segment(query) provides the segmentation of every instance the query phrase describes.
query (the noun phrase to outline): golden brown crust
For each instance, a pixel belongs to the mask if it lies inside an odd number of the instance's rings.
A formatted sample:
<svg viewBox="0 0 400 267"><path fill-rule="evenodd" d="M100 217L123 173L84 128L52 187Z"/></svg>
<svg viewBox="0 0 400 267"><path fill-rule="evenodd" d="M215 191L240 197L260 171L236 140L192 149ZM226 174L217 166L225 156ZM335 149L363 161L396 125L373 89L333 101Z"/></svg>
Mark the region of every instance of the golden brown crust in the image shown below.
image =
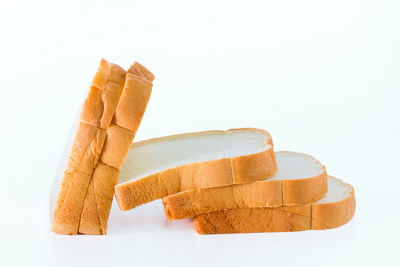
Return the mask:
<svg viewBox="0 0 400 267"><path fill-rule="evenodd" d="M327 176L325 167L313 158L318 164L322 166L322 172L317 176L301 179L273 180L266 180L243 184L211 188L184 191L179 193L167 196L163 198L163 203L166 216L170 220L182 219L192 217L200 214L218 211L227 209L240 208L273 207L300 205L311 203L323 198L327 191Z"/></svg>
<svg viewBox="0 0 400 267"><path fill-rule="evenodd" d="M65 176L69 178L68 188L65 193L64 199L60 205L58 205L59 209L55 211L53 219L52 228L53 231L62 234L75 234L77 233L80 217L87 189L90 181L91 173L84 172L79 170L70 175L68 174ZM94 156L88 155L89 161L94 162ZM90 152L87 154L91 154Z"/></svg>
<svg viewBox="0 0 400 267"><path fill-rule="evenodd" d="M277 168L275 154L273 150L267 150L255 154L238 157L232 158L231 162L234 175L234 184L239 184L253 182L260 179L260 177L267 178L273 176L277 172ZM268 144L273 148L272 138L268 139ZM271 164L271 162L275 162L275 164Z"/></svg>
<svg viewBox="0 0 400 267"><path fill-rule="evenodd" d="M115 190L116 198L121 210L128 210L136 207L142 204L177 193L181 191L212 187L218 187L251 181L255 181L268 178L275 174L277 169L276 164L276 160L274 155L271 136L266 130L248 129L233 129L227 131L246 130L258 131L266 135L268 140L268 148L261 152L239 157L223 159L194 163L176 167L169 170L153 174L146 177L116 185ZM134 146L139 146L149 142L156 142L161 139L178 138L184 137L189 134L178 135L160 138L145 141L134 144ZM210 131L202 133L214 133L223 131ZM252 178L243 178L245 174ZM253 170L245 170L250 167ZM188 133L192 135L197 133Z"/></svg>
<svg viewBox="0 0 400 267"><path fill-rule="evenodd" d="M83 206L84 201L88 186L90 181L91 175L83 172L76 172L72 177L67 191L62 205L59 209L57 213L54 213L52 223L51 230L56 233L68 235L76 235L78 231L80 217Z"/></svg>
<svg viewBox="0 0 400 267"><path fill-rule="evenodd" d="M150 78L154 79L154 76L149 76L149 71L136 62L129 70L126 77L126 82L122 94L115 112L114 121L107 129L107 135L100 158L100 161L92 175L91 182L91 186L86 197L79 229L79 233L90 234L106 234L108 219L112 203L114 192L114 187L119 176L119 171L125 159L143 115L151 92L152 83L148 81L142 71L143 70ZM122 120L115 120L117 113L123 118L124 126L116 125Z"/></svg>
<svg viewBox="0 0 400 267"><path fill-rule="evenodd" d="M130 73L128 73L126 77L125 87L123 91L115 113L114 119L114 123L131 131L136 132L139 126L143 116L149 100L152 89L152 83L146 79L142 76L138 76Z"/></svg>
<svg viewBox="0 0 400 267"><path fill-rule="evenodd" d="M101 89L105 88L109 81L112 81L123 86L124 84L124 79L120 78L125 74L125 70L121 67L115 64L107 62L105 59L101 59L101 61L97 72L94 77L92 81L92 85L97 87Z"/></svg>
<svg viewBox="0 0 400 267"><path fill-rule="evenodd" d="M133 183L129 183L122 187L115 186L115 193L116 197L120 210L126 211L136 207L142 204L150 202L154 200L159 199L167 195L172 194L179 192L181 185L181 180L177 173L177 169L168 169L170 170L162 171L157 173L135 181Z"/></svg>
<svg viewBox="0 0 400 267"><path fill-rule="evenodd" d="M180 191L189 190L199 188L204 188L227 185L230 185L234 183L233 172L231 163L231 159L222 159L216 160L190 164L176 168L177 171L176 174L179 178L181 182L181 186Z"/></svg>
<svg viewBox="0 0 400 267"><path fill-rule="evenodd" d="M238 208L198 215L194 219L195 230L200 234L215 234L238 233L271 232L280 232L297 231L314 229L316 230L334 228L345 224L353 217L355 210L355 202L354 191L351 191L348 197L341 201L330 203L315 203L298 206L285 207L287 206L271 208Z"/></svg>
<svg viewBox="0 0 400 267"><path fill-rule="evenodd" d="M98 162L103 146L106 134L104 130L108 127L111 122L117 104L121 93L125 78L125 72L122 68L103 59L93 80L88 96L83 105L80 117L80 122L71 149L58 194L53 215L51 231L62 234L77 234L79 225L80 217L93 170Z"/></svg>
<svg viewBox="0 0 400 267"><path fill-rule="evenodd" d="M169 220L174 220L192 217L199 214L208 213L221 210L237 208L258 207L271 207L282 206L282 190L281 181L277 180L266 181L258 181L251 183L203 189L183 191L163 198L163 203L166 216Z"/></svg>
<svg viewBox="0 0 400 267"><path fill-rule="evenodd" d="M355 201L354 190L352 187L352 192L350 193L350 197L338 202L330 203L313 203L312 208L312 220L311 224L313 230L318 230L335 228L345 224L353 218L355 211Z"/></svg>
<svg viewBox="0 0 400 267"><path fill-rule="evenodd" d="M80 120L82 121L102 129L107 129L111 122L119 100L125 80L125 71L117 65L110 63L103 59L102 59L99 67L91 86L87 97L82 108Z"/></svg>
<svg viewBox="0 0 400 267"><path fill-rule="evenodd" d="M93 176L94 182L94 189L96 197L97 204L97 208L102 234L106 234L108 219L111 208L112 203L114 194L114 187L119 177L119 170L109 166L100 163Z"/></svg>
<svg viewBox="0 0 400 267"><path fill-rule="evenodd" d="M282 180L282 205L289 206L295 205L299 205L311 203L319 200L323 198L328 190L327 181L327 175L325 167L323 165L324 172L317 176L304 179Z"/></svg>
<svg viewBox="0 0 400 267"><path fill-rule="evenodd" d="M140 71L145 77L148 81L153 82L155 78L154 74L149 71L149 70L139 63L138 62L134 62L134 64L129 68L128 72L131 73L138 75L137 74L137 70L141 70Z"/></svg>
<svg viewBox="0 0 400 267"><path fill-rule="evenodd" d="M114 193L113 189L119 177L119 171L116 169L105 164L99 163L93 173L92 177L86 197L80 221L79 233L84 234L89 234L93 235L106 234L108 220Z"/></svg>
<svg viewBox="0 0 400 267"><path fill-rule="evenodd" d="M97 211L97 206L95 193L94 188L94 179L92 178L89 183L88 190L86 194L82 211L79 224L78 232L81 234L98 235L102 234L99 218ZM97 167L94 171L96 172Z"/></svg>
<svg viewBox="0 0 400 267"><path fill-rule="evenodd" d="M61 234L76 234L78 228L79 220L85 196L89 183L91 174L99 159L106 135L105 131L84 123L80 123L75 137L75 141L72 147L70 155L59 192L53 216L52 227L52 231Z"/></svg>
<svg viewBox="0 0 400 267"><path fill-rule="evenodd" d="M129 150L131 144L135 136L135 132L126 129L112 123L107 130L107 134L103 149L102 151L100 161L119 170L122 166L125 160L127 154Z"/></svg>
<svg viewBox="0 0 400 267"><path fill-rule="evenodd" d="M281 232L300 231L309 229L310 225L309 219L307 216L299 215L300 212L308 215L311 210L309 205L301 207L301 210L295 210L299 213L293 213L291 211L294 207L278 208L256 208L234 209L196 216L194 220L194 224L196 231L200 234L253 233L262 232Z"/></svg>
<svg viewBox="0 0 400 267"><path fill-rule="evenodd" d="M90 146L96 138L98 134L102 134L105 139L105 131L101 130L94 126L81 122L79 122L74 138L74 141L71 147L65 170L66 173L73 173L80 167L84 167L86 172L90 172L90 166L82 166L81 162L86 154ZM98 147L99 154L96 156L100 156L101 148L102 147Z"/></svg>

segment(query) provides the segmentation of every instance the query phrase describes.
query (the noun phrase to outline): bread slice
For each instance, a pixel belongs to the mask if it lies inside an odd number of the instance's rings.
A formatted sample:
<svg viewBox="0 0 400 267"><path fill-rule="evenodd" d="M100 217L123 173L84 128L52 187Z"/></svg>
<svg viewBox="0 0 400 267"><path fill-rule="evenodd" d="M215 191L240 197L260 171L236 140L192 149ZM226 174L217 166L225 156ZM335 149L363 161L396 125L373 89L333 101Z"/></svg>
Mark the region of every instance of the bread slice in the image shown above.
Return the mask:
<svg viewBox="0 0 400 267"><path fill-rule="evenodd" d="M139 63L135 62L128 71L124 88L117 107L113 121L106 131L106 139L100 156L100 160L95 170L92 175L86 196L81 216L78 233L95 235L100 234L106 234L108 219L114 194L114 187L117 182L119 175L119 170L123 164L145 111L152 89L153 74Z"/></svg>
<svg viewBox="0 0 400 267"><path fill-rule="evenodd" d="M194 223L196 231L200 234L216 234L239 233L274 232L281 232L328 229L338 227L347 223L353 216L355 212L355 199L353 187L332 176L328 176L328 192L324 198L314 203L305 205L287 207L265 208L241 208L215 212L199 215L194 218Z"/></svg>
<svg viewBox="0 0 400 267"><path fill-rule="evenodd" d="M125 81L125 70L116 64L109 63L104 59L102 59L97 72L93 80L87 97L83 105L81 113L80 120L86 123L102 129L107 129L111 122L114 116L114 113L118 104Z"/></svg>
<svg viewBox="0 0 400 267"><path fill-rule="evenodd" d="M166 216L170 220L182 219L192 217L196 215L227 209L240 208L269 207L300 205L311 203L316 201L324 197L327 190L327 176L325 167L319 162L309 155L292 152L283 151L275 153L278 170L275 175L267 180L258 181L251 183L214 188L184 191L163 198L163 202Z"/></svg>
<svg viewBox="0 0 400 267"><path fill-rule="evenodd" d="M125 72L122 68L103 59L100 63L98 70L93 81L87 98L83 105L80 117L80 121L71 148L63 175L56 176L56 180L62 179L61 182L55 180L55 184L60 184L58 191L57 201L53 203L51 208L53 216L51 230L54 232L62 234L76 234L78 230L80 218L84 201L93 171L98 162L105 140L106 134L106 130L110 124L120 97L125 79Z"/></svg>
<svg viewBox="0 0 400 267"><path fill-rule="evenodd" d="M223 186L246 183L268 178L275 174L277 169L272 139L269 133L263 130L255 129L235 129L226 131L215 131L192 133L158 138L133 144L128 154L126 162L121 171L119 182L115 187L116 197L121 210L128 210L140 205L181 191Z"/></svg>

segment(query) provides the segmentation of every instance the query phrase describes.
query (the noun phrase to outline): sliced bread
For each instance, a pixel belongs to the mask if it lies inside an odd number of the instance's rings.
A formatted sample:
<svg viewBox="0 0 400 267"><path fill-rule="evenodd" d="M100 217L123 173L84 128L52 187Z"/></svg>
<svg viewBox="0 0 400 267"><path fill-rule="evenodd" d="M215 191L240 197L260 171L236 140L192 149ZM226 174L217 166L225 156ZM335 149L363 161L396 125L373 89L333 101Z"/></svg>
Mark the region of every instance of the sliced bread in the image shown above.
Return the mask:
<svg viewBox="0 0 400 267"><path fill-rule="evenodd" d="M124 69L117 65L108 62L104 59L102 59L97 72L93 80L87 97L83 105L80 117L81 121L99 128L104 129L108 128L114 116L115 111L121 95L122 89L125 83L125 77L126 73Z"/></svg>
<svg viewBox="0 0 400 267"><path fill-rule="evenodd" d="M102 234L106 234L108 219L114 194L114 187L117 182L119 175L119 171L124 162L126 156L134 138L144 113L151 94L154 75L139 63L135 62L127 72L125 85L115 113L113 121L106 131L106 137L99 161L92 175L85 199L80 221L78 233L95 235Z"/></svg>
<svg viewBox="0 0 400 267"><path fill-rule="evenodd" d="M251 183L214 188L184 191L163 198L164 209L167 217L170 220L182 219L192 217L196 215L220 210L238 208L271 207L301 205L314 202L324 197L327 190L327 176L325 167L318 161L309 155L298 153L285 151L275 152L278 171L274 176L266 180Z"/></svg>
<svg viewBox="0 0 400 267"><path fill-rule="evenodd" d="M275 174L277 169L272 139L269 133L263 130L255 129L235 129L226 131L214 131L183 134L154 139L132 144L125 163L121 170L119 182L115 187L115 195L121 210L128 210L140 205L181 191L223 186L246 183L268 178Z"/></svg>
<svg viewBox="0 0 400 267"><path fill-rule="evenodd" d="M324 198L314 203L305 205L286 207L287 206L272 208L244 208L232 209L199 215L194 218L194 223L196 231L201 234L216 234L239 233L274 232L287 232L291 231L316 230L335 228L345 224L350 221L355 212L355 199L353 187L334 177L328 176L328 191Z"/></svg>
<svg viewBox="0 0 400 267"><path fill-rule="evenodd" d="M62 234L76 234L78 230L80 218L84 201L91 177L93 171L98 162L104 143L106 135L106 131L110 124L120 97L125 79L125 72L122 68L103 59L94 78L88 95L83 105L78 125L63 174L56 176L55 186L58 186L57 190L57 200L52 199L51 207L52 217L51 231Z"/></svg>

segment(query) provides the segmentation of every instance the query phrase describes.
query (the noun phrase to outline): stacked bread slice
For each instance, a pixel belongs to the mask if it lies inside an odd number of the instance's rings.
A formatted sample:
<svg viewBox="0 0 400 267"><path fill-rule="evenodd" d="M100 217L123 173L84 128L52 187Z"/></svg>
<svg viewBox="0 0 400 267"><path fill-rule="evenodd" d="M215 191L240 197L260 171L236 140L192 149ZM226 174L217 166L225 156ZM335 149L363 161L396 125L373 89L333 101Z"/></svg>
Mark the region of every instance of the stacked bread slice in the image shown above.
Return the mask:
<svg viewBox="0 0 400 267"><path fill-rule="evenodd" d="M145 203L187 190L198 190L202 188L217 188L230 185L247 183L270 177L276 173L276 162L272 139L269 133L263 130L255 129L235 129L227 131L214 131L193 133L164 137L133 144L128 154L127 160L121 172L119 183L115 188L116 197L121 210L128 210Z"/></svg>
<svg viewBox="0 0 400 267"><path fill-rule="evenodd" d="M163 202L166 216L170 220L189 218L200 214L229 209L240 208L271 207L276 207L298 205L311 203L320 199L324 196L327 190L327 176L325 167L315 159L310 156L303 154L291 152L276 152L276 159L278 170L276 174L268 179L258 181L239 185L218 187L196 190L188 190L163 198Z"/></svg>
<svg viewBox="0 0 400 267"><path fill-rule="evenodd" d="M121 210L127 210L162 197L166 217L170 220L184 219L193 217L196 230L201 234L208 234L292 231L333 228L344 224L352 218L355 210L354 190L351 186L327 175L325 166L309 155L287 151L273 152L273 144L269 132L257 129L236 129L223 132L202 132L164 137L133 144L122 169L119 183L115 188L117 200Z"/></svg>
<svg viewBox="0 0 400 267"><path fill-rule="evenodd" d="M225 210L199 215L194 218L195 229L201 234L249 233L262 232L287 232L291 231L316 230L335 228L345 224L353 217L355 210L355 199L353 187L332 176L328 176L328 191L325 197L320 200L310 204L289 206L256 208L237 208Z"/></svg>
<svg viewBox="0 0 400 267"><path fill-rule="evenodd" d="M145 110L152 88L153 74L136 61L127 72L120 67L103 59L95 76L86 99L83 105L78 126L62 177L55 177L61 180L57 199L53 204L51 231L62 234L105 234L109 214L114 193L114 188L119 176L119 172L133 140Z"/></svg>
<svg viewBox="0 0 400 267"><path fill-rule="evenodd" d="M291 231L334 228L346 223L353 217L355 210L354 187L327 175L325 166L309 155L286 151L274 152L272 138L268 131L250 128L190 133L152 139L132 144L151 94L154 75L136 61L127 71L102 59L82 108L78 124L62 174L57 176L57 199L52 202L52 231L61 234L86 234L97 235L106 234L108 221L114 193L120 209L125 211L158 199L162 199L166 216L170 221L194 217L195 228L199 234L210 234Z"/></svg>

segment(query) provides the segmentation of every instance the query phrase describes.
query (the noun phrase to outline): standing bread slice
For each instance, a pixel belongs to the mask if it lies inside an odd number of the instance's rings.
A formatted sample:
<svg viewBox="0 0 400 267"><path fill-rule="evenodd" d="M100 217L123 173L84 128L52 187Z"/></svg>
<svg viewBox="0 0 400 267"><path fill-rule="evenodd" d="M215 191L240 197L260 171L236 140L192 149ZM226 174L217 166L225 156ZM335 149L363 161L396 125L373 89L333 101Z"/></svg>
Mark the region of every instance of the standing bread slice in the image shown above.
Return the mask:
<svg viewBox="0 0 400 267"><path fill-rule="evenodd" d="M285 232L296 231L329 229L338 227L345 224L352 219L355 212L355 199L353 187L334 177L328 176L328 192L324 198L314 203L305 205L287 207L265 208L241 208L215 212L199 215L194 218L194 223L196 231L201 234L216 234L239 233L274 232Z"/></svg>
<svg viewBox="0 0 400 267"><path fill-rule="evenodd" d="M122 89L125 83L125 70L118 65L109 63L104 59L102 59L97 72L93 80L87 97L83 105L80 117L81 121L99 128L104 129L108 128L114 116L115 111L121 95Z"/></svg>
<svg viewBox="0 0 400 267"><path fill-rule="evenodd" d="M77 131L75 135L63 175L57 176L56 179L61 179L61 181L56 202L52 204L52 220L51 231L62 234L77 234L84 201L91 178L92 172L97 164L102 150L106 135L106 130L110 124L122 90L125 77L125 72L122 68L103 59L100 63L100 65L90 88L88 96L83 105L80 116L80 120Z"/></svg>
<svg viewBox="0 0 400 267"><path fill-rule="evenodd" d="M269 133L263 130L255 129L234 129L226 131L215 131L192 133L158 138L133 144L128 154L126 162L121 171L119 182L115 188L117 201L121 210L128 210L140 205L181 191L246 183L268 178L275 174L277 170L275 156L273 149L272 139Z"/></svg>
<svg viewBox="0 0 400 267"><path fill-rule="evenodd" d="M325 167L319 162L309 155L292 152L283 151L275 153L278 170L274 176L266 180L243 184L195 190L190 190L177 193L163 198L163 202L166 216L170 220L182 219L192 217L196 215L227 209L240 208L271 207L287 206L308 204L314 202L323 198L327 190L327 176Z"/></svg>
<svg viewBox="0 0 400 267"><path fill-rule="evenodd" d="M100 161L92 175L82 212L79 228L79 233L84 234L106 234L108 219L114 194L114 187L117 182L119 175L119 171L124 162L126 156L128 152L145 111L152 89L152 82L155 76L136 61L128 71L124 88L118 104L112 124L107 129L105 142L100 157Z"/></svg>

